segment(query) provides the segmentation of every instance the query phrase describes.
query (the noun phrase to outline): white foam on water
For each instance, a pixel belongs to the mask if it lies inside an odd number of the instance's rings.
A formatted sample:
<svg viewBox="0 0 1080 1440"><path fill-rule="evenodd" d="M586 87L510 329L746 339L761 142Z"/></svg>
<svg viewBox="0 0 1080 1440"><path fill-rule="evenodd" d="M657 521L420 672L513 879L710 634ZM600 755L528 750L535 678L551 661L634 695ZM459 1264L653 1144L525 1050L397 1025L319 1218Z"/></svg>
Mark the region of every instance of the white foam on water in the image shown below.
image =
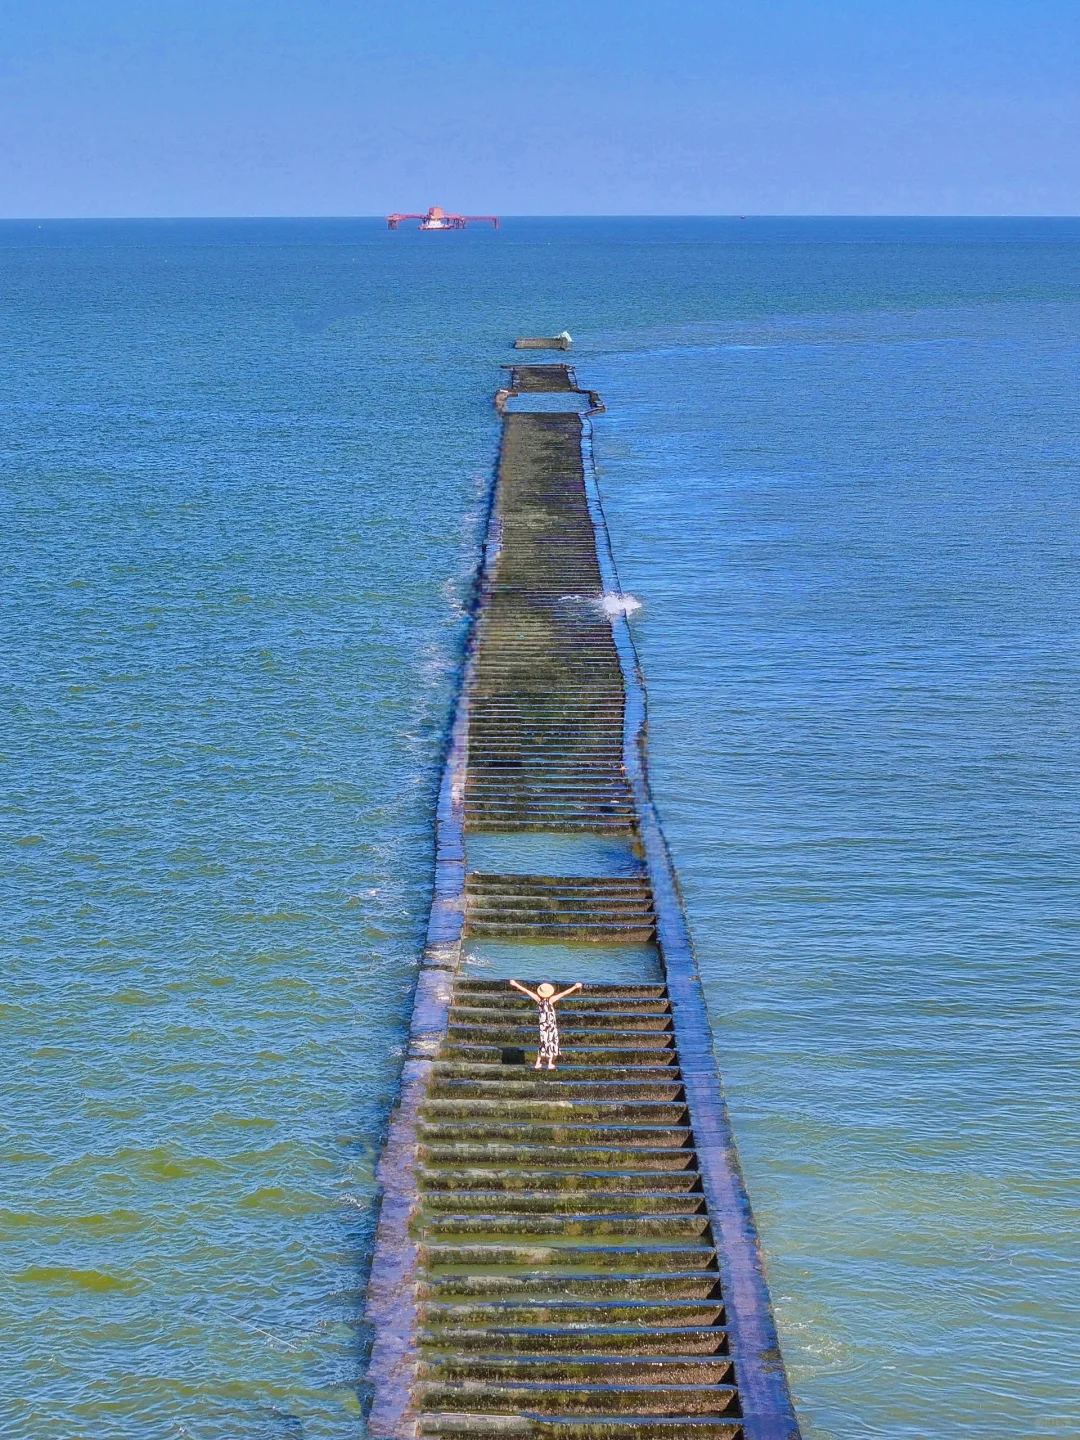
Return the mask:
<svg viewBox="0 0 1080 1440"><path fill-rule="evenodd" d="M566 594L560 597L563 602L574 602L589 606L597 606L607 615L612 618L619 615L631 615L642 607L642 603L631 594L619 592L608 592L599 598L577 594Z"/></svg>
<svg viewBox="0 0 1080 1440"><path fill-rule="evenodd" d="M625 593L606 593L599 603L605 614L613 618L619 615L629 616L641 608L641 602L631 594Z"/></svg>

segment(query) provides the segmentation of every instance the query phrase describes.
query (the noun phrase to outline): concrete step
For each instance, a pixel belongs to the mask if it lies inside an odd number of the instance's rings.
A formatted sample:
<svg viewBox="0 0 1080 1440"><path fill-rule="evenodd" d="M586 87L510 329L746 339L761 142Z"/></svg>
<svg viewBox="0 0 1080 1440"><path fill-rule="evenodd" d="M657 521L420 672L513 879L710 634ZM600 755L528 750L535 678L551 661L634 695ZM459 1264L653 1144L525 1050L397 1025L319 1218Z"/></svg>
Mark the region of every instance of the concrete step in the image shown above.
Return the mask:
<svg viewBox="0 0 1080 1440"><path fill-rule="evenodd" d="M530 1244L520 1237L515 1243L460 1243L424 1241L421 1248L425 1264L431 1271L444 1271L449 1267L473 1273L483 1270L543 1269L552 1273L589 1273L601 1271L624 1274L701 1271L716 1268L715 1247L694 1241L681 1243L657 1242L646 1245L625 1243L556 1245L539 1240Z"/></svg>
<svg viewBox="0 0 1080 1440"><path fill-rule="evenodd" d="M643 1046L636 1043L627 1045L605 1044L601 1040L592 1044L569 1043L563 1039L563 1052L559 1058L559 1069L565 1075L576 1069L624 1065L628 1067L651 1067L662 1063L665 1055L669 1057L672 1065L676 1065L678 1057L673 1043L663 1035L649 1038L653 1043ZM444 1043L441 1053L445 1058L468 1062L500 1063L504 1048L525 1048L527 1060L531 1063L536 1054L536 1031L530 1035L486 1044L459 1042L453 1038ZM504 1064L507 1071L513 1067Z"/></svg>
<svg viewBox="0 0 1080 1440"><path fill-rule="evenodd" d="M426 1380L551 1380L559 1382L612 1383L719 1384L729 1380L734 1366L729 1356L680 1356L645 1358L606 1355L573 1357L457 1355L440 1356L433 1354L420 1364L420 1378Z"/></svg>
<svg viewBox="0 0 1080 1440"><path fill-rule="evenodd" d="M738 1419L725 1420L721 1417L681 1417L619 1416L541 1417L535 1414L507 1416L444 1413L424 1414L419 1421L419 1433L423 1436L482 1437L486 1440L738 1440L743 1432Z"/></svg>
<svg viewBox="0 0 1080 1440"><path fill-rule="evenodd" d="M579 1063L576 1057L560 1057L560 1070L552 1072L537 1072L521 1063L504 1060L500 1054L491 1061L471 1061L439 1060L433 1066L433 1074L440 1083L456 1080L490 1082L508 1086L547 1084L555 1086L587 1082L620 1084L623 1076L630 1085L668 1081L681 1083L681 1072L677 1063L678 1056L674 1048L666 1051L650 1051L647 1063L636 1065L624 1064L596 1065Z"/></svg>
<svg viewBox="0 0 1080 1440"><path fill-rule="evenodd" d="M575 1103L591 1101L658 1101L676 1102L685 1099L681 1080L636 1082L632 1081L593 1082L556 1078L561 1072L533 1072L520 1079L449 1079L437 1078L429 1088L429 1095L436 1099L469 1101L534 1099L566 1100Z"/></svg>
<svg viewBox="0 0 1080 1440"><path fill-rule="evenodd" d="M440 1213L424 1210L416 1220L415 1228L427 1241L482 1236L491 1240L511 1239L516 1236L573 1238L582 1237L697 1238L709 1236L710 1222L707 1214L577 1213L570 1214L494 1212L458 1212Z"/></svg>
<svg viewBox="0 0 1080 1440"><path fill-rule="evenodd" d="M549 1148L563 1146L588 1147L598 1145L625 1150L670 1148L685 1150L692 1146L692 1134L688 1127L675 1125L618 1125L529 1122L516 1123L491 1120L475 1121L426 1121L421 1119L416 1129L422 1146L438 1144L469 1144L505 1142L525 1148L539 1146Z"/></svg>
<svg viewBox="0 0 1080 1440"><path fill-rule="evenodd" d="M515 1414L519 1412L550 1415L611 1414L615 1415L714 1416L736 1407L736 1389L724 1384L626 1383L622 1384L542 1381L522 1382L464 1379L455 1381L424 1381L419 1385L419 1408L429 1411L456 1411Z"/></svg>
<svg viewBox="0 0 1080 1440"><path fill-rule="evenodd" d="M620 1194L653 1194L660 1193L689 1195L700 1193L700 1177L695 1169L677 1170L616 1170L610 1171L536 1170L497 1168L470 1168L456 1169L422 1166L419 1173L419 1182L425 1197L441 1192L482 1190L510 1194L542 1192L554 1198L562 1194L587 1194L595 1190L604 1193L617 1189Z"/></svg>
<svg viewBox="0 0 1080 1440"><path fill-rule="evenodd" d="M508 1275L504 1272L432 1274L419 1288L423 1298L440 1299L462 1297L511 1299L520 1296L585 1299L594 1297L715 1300L720 1298L719 1273L686 1271L654 1274L597 1273L549 1274L534 1272L521 1275Z"/></svg>
<svg viewBox="0 0 1080 1440"><path fill-rule="evenodd" d="M522 1298L476 1302L421 1302L420 1313L425 1327L437 1329L457 1325L474 1327L478 1324L540 1324L556 1322L577 1325L631 1323L639 1325L670 1324L705 1326L721 1324L724 1314L721 1302L704 1300L641 1300L633 1299L532 1301Z"/></svg>
<svg viewBox="0 0 1080 1440"><path fill-rule="evenodd" d="M675 1026L670 1013L658 1012L655 1007L641 1008L628 1007L617 1010L607 1007L597 1010L587 1009L581 1004L573 1005L573 996L558 1004L567 1008L556 1012L560 1019L560 1031L575 1032L585 1029L620 1034L645 1031L658 1032L671 1032ZM451 1006L449 1013L450 1026L467 1026L471 1023L488 1027L494 1024L506 1028L525 1025L535 1027L538 1010L535 1002L523 996L524 1005L501 1006L488 1003L475 1004L458 1002Z"/></svg>
<svg viewBox="0 0 1080 1440"><path fill-rule="evenodd" d="M675 1419L644 1416L582 1416L574 1420L563 1418L541 1418L532 1414L509 1417L444 1413L422 1415L419 1424L419 1433L424 1436L479 1437L489 1440L738 1440L742 1433L741 1423L735 1419L687 1417Z"/></svg>
<svg viewBox="0 0 1080 1440"><path fill-rule="evenodd" d="M588 1191L579 1190L530 1192L498 1190L433 1190L424 1186L423 1207L425 1215L470 1213L531 1216L588 1214L697 1215L705 1213L705 1199L701 1192L644 1190L630 1193L611 1189Z"/></svg>
<svg viewBox="0 0 1080 1440"><path fill-rule="evenodd" d="M422 1353L433 1356L451 1353L462 1356L511 1354L530 1357L615 1355L639 1358L679 1355L726 1356L728 1348L727 1332L721 1326L653 1326L623 1324L592 1326L586 1329L565 1325L540 1325L480 1327L458 1327L452 1333L452 1352L447 1350L448 1332L422 1331L419 1337Z"/></svg>
<svg viewBox="0 0 1080 1440"><path fill-rule="evenodd" d="M482 1122L487 1119L520 1122L581 1123L585 1122L657 1124L685 1126L689 1123L686 1104L662 1101L632 1101L621 1098L578 1100L561 1095L527 1097L519 1095L486 1098L472 1097L462 1099L432 1098L425 1101L420 1112L425 1121L466 1120L470 1122Z"/></svg>

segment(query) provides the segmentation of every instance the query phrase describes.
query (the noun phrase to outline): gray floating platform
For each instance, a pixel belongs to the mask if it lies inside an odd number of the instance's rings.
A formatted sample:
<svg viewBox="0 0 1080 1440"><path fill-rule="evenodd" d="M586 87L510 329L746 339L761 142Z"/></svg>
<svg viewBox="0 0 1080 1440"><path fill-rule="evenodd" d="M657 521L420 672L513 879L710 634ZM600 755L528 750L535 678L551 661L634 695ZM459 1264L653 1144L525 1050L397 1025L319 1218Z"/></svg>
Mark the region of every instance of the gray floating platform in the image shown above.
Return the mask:
<svg viewBox="0 0 1080 1440"><path fill-rule="evenodd" d="M399 1097L380 1168L382 1202L365 1315L371 1330L369 1431L374 1440L477 1436L501 1440L798 1440L755 1230L712 1048L712 1036L677 885L645 777L645 693L625 615L602 600L620 592L592 467L589 417L569 411L504 413L501 451L473 624L438 804L434 896ZM544 958L589 953L627 983L591 983L559 1003L559 1068L537 1071L538 1008L470 950L495 941L511 951L525 984L575 982ZM592 414L603 408L566 365L521 365L496 401L524 391L589 395ZM617 851L621 859L606 869L590 858ZM545 862L521 868L522 847Z"/></svg>
<svg viewBox="0 0 1080 1440"><path fill-rule="evenodd" d="M513 348L521 350L553 350L568 351L571 347L572 341L570 336L564 333L554 337L521 337L515 340Z"/></svg>

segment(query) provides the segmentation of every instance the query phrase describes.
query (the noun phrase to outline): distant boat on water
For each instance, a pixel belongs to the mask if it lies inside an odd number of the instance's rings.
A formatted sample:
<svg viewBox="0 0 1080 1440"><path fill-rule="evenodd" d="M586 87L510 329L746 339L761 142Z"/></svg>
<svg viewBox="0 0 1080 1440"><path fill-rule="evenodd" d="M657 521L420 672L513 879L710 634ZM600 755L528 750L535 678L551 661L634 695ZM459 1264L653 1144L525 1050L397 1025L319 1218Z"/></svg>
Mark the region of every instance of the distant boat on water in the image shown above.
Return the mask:
<svg viewBox="0 0 1080 1440"><path fill-rule="evenodd" d="M417 228L423 231L463 230L470 223L491 223L496 231L499 227L499 218L494 216L469 216L445 212L441 207L433 206L424 214L395 213L387 216L388 229L396 230L402 221L417 220L421 222Z"/></svg>

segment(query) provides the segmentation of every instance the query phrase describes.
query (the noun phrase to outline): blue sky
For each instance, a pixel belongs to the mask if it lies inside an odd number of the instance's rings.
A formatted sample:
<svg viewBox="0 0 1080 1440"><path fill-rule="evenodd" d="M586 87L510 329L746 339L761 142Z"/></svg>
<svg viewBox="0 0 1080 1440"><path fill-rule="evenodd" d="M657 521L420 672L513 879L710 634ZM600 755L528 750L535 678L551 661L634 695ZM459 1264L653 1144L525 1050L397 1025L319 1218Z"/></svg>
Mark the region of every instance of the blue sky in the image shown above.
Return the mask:
<svg viewBox="0 0 1080 1440"><path fill-rule="evenodd" d="M518 214L1080 214L1080 0L541 0L536 4L417 0L0 0L0 214L5 216L362 215L440 203L450 208Z"/></svg>

